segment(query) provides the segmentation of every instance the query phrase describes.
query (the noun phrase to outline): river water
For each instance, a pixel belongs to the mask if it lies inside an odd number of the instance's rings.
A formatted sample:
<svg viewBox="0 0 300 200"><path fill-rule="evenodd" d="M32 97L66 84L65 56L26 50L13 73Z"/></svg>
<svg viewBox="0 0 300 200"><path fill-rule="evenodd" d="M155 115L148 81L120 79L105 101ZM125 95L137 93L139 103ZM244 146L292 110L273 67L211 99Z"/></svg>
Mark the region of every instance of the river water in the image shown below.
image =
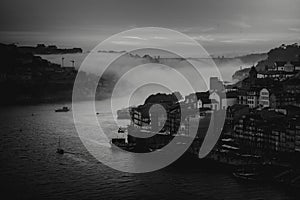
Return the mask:
<svg viewBox="0 0 300 200"><path fill-rule="evenodd" d="M9 199L229 199L298 199L288 189L266 183L244 182L235 178L229 173L223 171L195 168L186 163L186 169L164 169L154 172L142 174L135 174L120 172L110 168L98 161L87 151L79 138L74 125L72 112L62 113L54 113L55 109L69 104L44 104L32 106L18 106L1 108L0 119L0 130L1 134L0 141L0 154L1 158L0 173L0 178L2 195ZM97 102L100 113L98 117L104 119L106 130L113 130L117 128L110 122L104 109L101 110L101 102ZM102 153L116 156L121 164L123 159L130 159L130 155L123 152L108 150ZM85 114L82 122L75 122L86 126L87 131L93 131L97 129L86 122L91 115ZM63 148L71 153L60 155L55 153L60 136ZM100 145L105 145L106 140L98 141Z"/></svg>

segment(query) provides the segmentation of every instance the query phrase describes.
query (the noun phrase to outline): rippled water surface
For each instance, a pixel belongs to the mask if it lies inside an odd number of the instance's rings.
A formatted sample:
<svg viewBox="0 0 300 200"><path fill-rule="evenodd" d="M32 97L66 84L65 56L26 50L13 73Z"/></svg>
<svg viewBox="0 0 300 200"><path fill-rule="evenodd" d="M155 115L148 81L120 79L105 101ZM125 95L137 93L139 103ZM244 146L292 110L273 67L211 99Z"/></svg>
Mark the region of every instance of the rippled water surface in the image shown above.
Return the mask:
<svg viewBox="0 0 300 200"><path fill-rule="evenodd" d="M79 138L75 129L72 112L64 113L54 113L55 109L69 104L51 104L53 105L20 106L1 108L0 119L0 129L1 133L0 142L0 153L1 159L0 176L2 195L6 195L8 199L117 199L233 199L298 199L288 189L266 183L244 182L236 179L229 173L191 167L187 162L186 170L173 168L160 170L155 172L143 174L134 174L119 172L104 165L90 155ZM102 153L105 158L115 157L116 161L122 163L122 159L129 160L134 164L135 160L126 153L111 150L105 147ZM97 103L100 113L99 118L103 119L107 132L115 129L101 105ZM92 132L97 130L96 126L88 123L90 114L83 111L82 121L76 122L86 127L86 130ZM70 152L63 155L55 154L59 136L64 149ZM99 145L108 146L107 139L97 141Z"/></svg>

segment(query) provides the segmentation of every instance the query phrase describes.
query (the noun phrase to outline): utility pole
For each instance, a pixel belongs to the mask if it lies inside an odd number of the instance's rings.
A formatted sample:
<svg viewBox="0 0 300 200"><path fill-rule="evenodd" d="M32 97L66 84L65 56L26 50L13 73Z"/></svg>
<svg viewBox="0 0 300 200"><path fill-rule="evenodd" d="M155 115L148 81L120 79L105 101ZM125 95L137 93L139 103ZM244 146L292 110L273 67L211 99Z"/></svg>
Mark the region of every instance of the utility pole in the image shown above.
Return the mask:
<svg viewBox="0 0 300 200"><path fill-rule="evenodd" d="M75 67L75 61L73 60L69 61L72 63L72 67Z"/></svg>

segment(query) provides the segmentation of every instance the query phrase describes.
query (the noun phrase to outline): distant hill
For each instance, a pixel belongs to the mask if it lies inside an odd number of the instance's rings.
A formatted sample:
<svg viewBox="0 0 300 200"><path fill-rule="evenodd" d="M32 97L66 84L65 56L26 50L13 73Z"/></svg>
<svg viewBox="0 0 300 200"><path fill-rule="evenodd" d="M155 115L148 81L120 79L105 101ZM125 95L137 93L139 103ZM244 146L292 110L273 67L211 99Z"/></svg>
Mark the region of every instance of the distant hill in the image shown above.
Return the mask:
<svg viewBox="0 0 300 200"><path fill-rule="evenodd" d="M255 66L256 70L259 71L264 71L266 68L266 66L274 66L275 62L278 61L283 61L287 62L292 61L299 61L300 57L300 47L296 42L295 44L287 45L284 44L279 47L272 49L266 54L266 58L259 61L258 62ZM232 79L238 80L242 80L247 77L248 73L250 70L250 68L244 68L244 69L236 71L234 75L233 74Z"/></svg>
<svg viewBox="0 0 300 200"><path fill-rule="evenodd" d="M73 85L77 72L74 68L62 68L60 65L52 63L35 55L31 52L23 51L25 50L12 44L8 45L0 43L0 57L1 61L0 66L0 85L1 95L0 104L31 103L45 102L49 101L64 100L70 100L72 97L72 93Z"/></svg>
<svg viewBox="0 0 300 200"><path fill-rule="evenodd" d="M247 78L249 72L251 68L246 68L239 70L235 72L232 76L232 80L236 81L234 82L240 81L246 78Z"/></svg>
<svg viewBox="0 0 300 200"><path fill-rule="evenodd" d="M234 61L232 60L238 60L245 64L249 65L253 65L257 63L262 60L266 59L267 57L267 53L256 53L254 54L250 54L241 56L233 57L213 57L213 59L216 64L220 63L220 64L228 62L227 63Z"/></svg>
<svg viewBox="0 0 300 200"><path fill-rule="evenodd" d="M235 58L239 59L244 63L256 65L255 64L258 62L267 58L268 57L267 53L257 53L255 54L251 54L243 56L235 57Z"/></svg>
<svg viewBox="0 0 300 200"><path fill-rule="evenodd" d="M272 66L274 65L276 61L283 61L287 62L292 61L299 61L300 57L300 47L296 42L295 44L289 45L284 45L284 44L277 48L275 48L271 50L266 54L268 55L267 59L261 61L256 65L256 69L259 71L264 71L266 66Z"/></svg>
<svg viewBox="0 0 300 200"><path fill-rule="evenodd" d="M43 44L39 44L36 46L21 46L20 45L19 50L25 53L39 54L43 55L44 54L68 54L77 53L81 53L84 51L80 48L72 48L68 49L66 48L62 49L57 47L58 46L52 45L46 46Z"/></svg>

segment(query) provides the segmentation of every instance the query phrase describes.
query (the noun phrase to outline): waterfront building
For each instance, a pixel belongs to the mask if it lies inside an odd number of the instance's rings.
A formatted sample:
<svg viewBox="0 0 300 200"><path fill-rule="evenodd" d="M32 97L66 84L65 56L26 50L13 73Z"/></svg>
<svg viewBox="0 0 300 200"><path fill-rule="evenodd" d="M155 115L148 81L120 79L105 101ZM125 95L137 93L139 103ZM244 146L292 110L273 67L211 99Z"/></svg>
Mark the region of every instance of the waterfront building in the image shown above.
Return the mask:
<svg viewBox="0 0 300 200"><path fill-rule="evenodd" d="M300 61L293 61L290 63L294 66L294 70L298 72L300 71Z"/></svg>
<svg viewBox="0 0 300 200"><path fill-rule="evenodd" d="M259 105L262 107L269 107L276 108L285 106L290 105L296 105L296 95L292 93L286 92L279 89L280 90L272 89L272 90L265 88L263 88L260 92L259 101Z"/></svg>
<svg viewBox="0 0 300 200"><path fill-rule="evenodd" d="M214 91L221 92L225 90L223 83L218 77L211 77L210 80L210 91L212 92Z"/></svg>
<svg viewBox="0 0 300 200"><path fill-rule="evenodd" d="M233 136L235 141L248 151L252 153L280 152L284 152L291 153L300 152L300 115L296 115L292 117L290 117L277 113L277 114L273 111L264 111L264 112L252 114L245 115L242 117L235 123Z"/></svg>
<svg viewBox="0 0 300 200"><path fill-rule="evenodd" d="M226 115L225 126L231 130L233 130L234 126L234 125L238 120L240 118L244 115L250 114L249 113L249 107L248 105L234 104L236 105L229 106L227 109Z"/></svg>
<svg viewBox="0 0 300 200"><path fill-rule="evenodd" d="M292 78L287 80L282 83L283 85L284 92L285 91L291 93L300 94L300 81L299 77L295 78Z"/></svg>
<svg viewBox="0 0 300 200"><path fill-rule="evenodd" d="M259 104L260 88L251 88L248 90L242 90L242 89L238 91L238 104L244 105L248 105L251 108L256 108L258 105Z"/></svg>
<svg viewBox="0 0 300 200"><path fill-rule="evenodd" d="M289 150L290 151L300 152L300 118L299 114L298 116L293 117L289 119L286 131L288 135L288 141L287 139Z"/></svg>
<svg viewBox="0 0 300 200"><path fill-rule="evenodd" d="M273 92L270 96L270 106L273 108L275 108L290 105L296 105L296 95L292 93L285 92L281 92L280 91L276 92Z"/></svg>
<svg viewBox="0 0 300 200"><path fill-rule="evenodd" d="M263 88L260 92L259 100L259 104L263 107L270 107L270 93L268 89L267 88Z"/></svg>
<svg viewBox="0 0 300 200"><path fill-rule="evenodd" d="M275 62L274 66L266 66L266 70L260 71L258 75L258 78L270 78L278 80L284 80L295 76L300 70L300 63L295 61L289 62L282 61L278 61L276 62Z"/></svg>
<svg viewBox="0 0 300 200"><path fill-rule="evenodd" d="M282 61L279 61L275 62L275 67L276 71L285 71L285 66L286 62Z"/></svg>

